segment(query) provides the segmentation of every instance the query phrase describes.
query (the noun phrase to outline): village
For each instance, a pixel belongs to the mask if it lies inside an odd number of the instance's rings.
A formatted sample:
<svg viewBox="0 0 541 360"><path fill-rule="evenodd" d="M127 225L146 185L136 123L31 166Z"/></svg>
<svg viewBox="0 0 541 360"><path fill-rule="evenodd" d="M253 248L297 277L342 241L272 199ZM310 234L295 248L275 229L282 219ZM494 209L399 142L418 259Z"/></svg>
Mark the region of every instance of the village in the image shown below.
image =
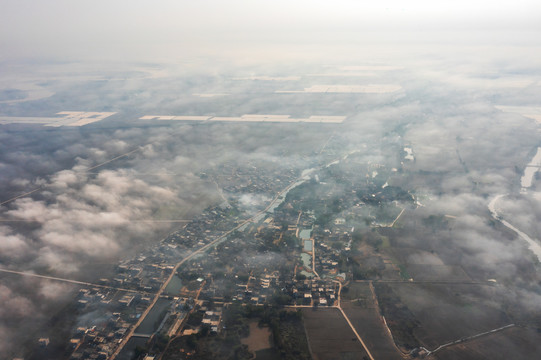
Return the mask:
<svg viewBox="0 0 541 360"><path fill-rule="evenodd" d="M216 207L207 209L203 214L168 236L148 251L118 263L114 277L100 279L95 287L81 288L77 297L76 311L80 320L70 340L70 359L128 359L158 355L167 349L171 339L199 334L219 334L226 330L223 315L231 305L258 307L296 308L339 307L341 286L351 280L374 275L390 267L398 278L399 270L373 251L381 245L381 240L372 240L372 245L364 246L365 256L372 258L373 266L361 268L353 255L359 255L360 233L347 223L346 218L363 218L368 228L386 217L372 216L364 210L365 202L391 201L382 194L381 178L376 176L387 171L376 163L365 168L367 176L361 179L365 191L353 190L359 184L351 183L349 192L345 192L329 180L338 181L330 166L312 174L287 192L277 197L278 204L253 214L253 209L243 208L236 195L247 192L276 193L281 185L295 181L295 172L278 175L272 171L258 171L256 166L250 164L243 169L230 165L219 169L220 176L209 172L200 176L213 177L225 194L223 203ZM391 203L388 218L392 220L403 213ZM174 266L182 258L190 258L178 268ZM243 220L247 213L253 216L247 221ZM41 339L45 350L47 339ZM187 359L190 351L185 349Z"/></svg>

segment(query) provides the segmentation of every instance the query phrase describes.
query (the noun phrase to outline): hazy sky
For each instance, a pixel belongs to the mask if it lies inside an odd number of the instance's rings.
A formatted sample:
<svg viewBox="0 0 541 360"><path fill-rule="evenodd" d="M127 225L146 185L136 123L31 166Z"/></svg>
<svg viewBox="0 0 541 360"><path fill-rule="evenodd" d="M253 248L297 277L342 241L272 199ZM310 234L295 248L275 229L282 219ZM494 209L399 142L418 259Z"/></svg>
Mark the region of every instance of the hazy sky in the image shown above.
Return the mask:
<svg viewBox="0 0 541 360"><path fill-rule="evenodd" d="M508 35L517 32L530 33L525 42L538 40L541 27L541 2L533 0L503 1L403 1L393 0L374 2L347 0L330 1L312 0L287 1L211 0L190 1L166 0L149 1L131 0L76 0L0 0L0 59L23 57L80 59L84 57L112 59L125 57L139 59L159 59L182 56L189 52L202 54L223 51L224 47L248 48L252 46L330 44L338 42L370 42L414 40L428 41L451 40L460 42L468 39L523 41L523 37ZM437 35L440 30L446 35Z"/></svg>
<svg viewBox="0 0 541 360"><path fill-rule="evenodd" d="M164 224L143 221L151 217L190 218L206 207L222 201L215 183L200 178L202 172L225 170L237 164L268 164L284 173L303 169L346 150L360 149L358 161L396 166L399 143L412 144L415 157L410 177L396 178L421 195L425 213L458 215L454 229L429 236L413 239L418 230L410 231L411 243L429 247L440 246L449 263L484 268L514 282L522 270L514 265L524 257L521 243L511 242L487 221L486 196L508 193L519 178L514 165L526 164L528 152L538 146L538 126L533 120L494 109L493 104L539 106L541 46L541 0L369 1L351 0L0 0L0 95L9 100L0 104L0 115L17 116L51 115L61 110L118 111L117 119L77 129L6 126L0 126L0 188L16 196L40 187L40 191L0 207L0 218L17 220L0 224L0 262L15 269L45 271L65 276L92 276L85 262L97 265L125 255L125 251L158 239ZM0 285L0 352L17 347L23 336L25 319L31 321L31 335L36 334L36 321L45 322L51 314L46 310L69 292L42 281L4 280ZM138 115L229 115L256 114L349 115L342 128L233 124L152 126L137 122ZM294 90L339 80L339 84L401 84L402 90L387 94L273 94L273 90ZM333 61L354 65L389 63L405 70L340 78L316 76L320 73L338 73L342 67L326 67ZM516 214L517 226L530 226L532 233L541 233L541 205L525 200L507 208L507 214ZM299 80L279 82L236 79L252 75L299 76ZM207 71L222 59L225 68L244 62L259 65L229 72ZM534 302L531 314L541 313L537 293L531 292L516 298ZM103 168L93 167L134 149L141 150ZM223 97L197 98L194 93L229 94ZM143 62L169 62L177 66L144 66ZM11 101L10 97L25 96L38 101ZM264 200L250 195L243 199ZM321 155L328 142L330 151ZM505 86L517 82L524 87ZM205 71L200 77L194 69Z"/></svg>

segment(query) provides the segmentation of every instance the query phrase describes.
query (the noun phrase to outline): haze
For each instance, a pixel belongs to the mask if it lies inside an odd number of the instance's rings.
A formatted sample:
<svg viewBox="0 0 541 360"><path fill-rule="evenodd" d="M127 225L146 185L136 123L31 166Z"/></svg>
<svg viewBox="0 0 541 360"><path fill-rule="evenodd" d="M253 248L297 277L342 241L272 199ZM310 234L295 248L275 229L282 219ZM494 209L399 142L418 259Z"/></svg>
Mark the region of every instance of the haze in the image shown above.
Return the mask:
<svg viewBox="0 0 541 360"><path fill-rule="evenodd" d="M541 199L540 184L541 156L541 5L534 1L380 2L368 5L358 1L69 1L0 1L0 351L6 359L224 359L328 359L343 358L394 359L419 357L428 359L537 358L541 352Z"/></svg>
<svg viewBox="0 0 541 360"><path fill-rule="evenodd" d="M3 1L0 30L3 60L15 57L114 60L126 61L141 60L178 60L195 55L209 55L232 57L240 61L244 56L261 61L269 56L268 52L245 54L251 50L261 51L270 46L295 51L295 56L304 57L299 50L318 48L321 56L321 46L345 45L349 53L362 51L352 45L373 45L377 50L381 43L408 54L412 45L441 44L450 41L464 46L480 40L485 44L516 44L525 41L537 41L539 6L535 1L498 2L482 1L456 1L445 4L428 1L389 1L367 4L344 0L332 3L325 1L266 2L260 1L159 1L150 3L145 1L54 1L44 2L23 0L19 1ZM271 59L292 59L289 54L274 54ZM242 57L234 53L243 49Z"/></svg>

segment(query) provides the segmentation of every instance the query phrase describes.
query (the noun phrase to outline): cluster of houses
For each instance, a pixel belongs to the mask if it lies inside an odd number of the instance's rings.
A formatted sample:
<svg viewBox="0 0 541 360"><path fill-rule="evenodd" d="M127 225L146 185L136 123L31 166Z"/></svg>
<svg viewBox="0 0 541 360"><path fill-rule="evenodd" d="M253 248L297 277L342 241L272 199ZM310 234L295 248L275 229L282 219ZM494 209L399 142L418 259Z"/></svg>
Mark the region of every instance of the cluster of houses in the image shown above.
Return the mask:
<svg viewBox="0 0 541 360"><path fill-rule="evenodd" d="M330 226L322 227L315 225L313 211L291 212L291 204L287 204L281 209L277 209L259 222L238 230L244 235L230 237L227 242L209 249L206 255L188 262L181 268L181 279L188 278L198 290L199 299L226 307L228 303L235 302L256 305L271 304L277 301L282 305L295 306L335 306L337 301L339 282L346 280L346 274L340 271L340 265L348 255L351 246L353 229L347 225L344 218L335 218ZM113 277L109 279L101 279L95 288L82 289L77 299L78 311L81 318L90 313L95 320L93 324L77 327L70 342L73 349L72 359L108 359L141 315L151 305L156 293L171 274L175 264L189 253L217 239L242 221L241 216L227 205L205 210L203 214L140 255L119 264ZM285 172L277 167L274 171L261 171L253 164L220 169L222 175L210 174L229 193L259 192L272 193L292 182L297 176L294 171ZM196 311L204 311L200 326L207 325L211 332L219 333L222 311L214 305L206 310L204 306L197 306ZM193 294L166 293L172 302L184 301L185 310L190 311L197 302L190 306L186 300ZM312 263L301 263L300 258L301 252L310 255ZM287 238L297 238L297 245L288 247L283 241ZM187 336L199 329L187 327L179 330ZM270 244L261 235L266 229L272 234ZM312 230L307 240L300 236L301 230ZM267 249L271 244L283 250L277 251ZM255 253L257 257L253 260L246 255ZM177 310L172 309L167 314L177 314ZM309 276L295 276L301 272Z"/></svg>

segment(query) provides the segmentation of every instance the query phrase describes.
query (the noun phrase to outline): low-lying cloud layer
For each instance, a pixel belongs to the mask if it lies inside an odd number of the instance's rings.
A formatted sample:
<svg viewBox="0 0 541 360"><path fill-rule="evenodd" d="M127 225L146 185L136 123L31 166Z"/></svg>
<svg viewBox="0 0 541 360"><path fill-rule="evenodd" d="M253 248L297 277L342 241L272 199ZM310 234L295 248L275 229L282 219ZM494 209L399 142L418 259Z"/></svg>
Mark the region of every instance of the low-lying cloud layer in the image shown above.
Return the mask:
<svg viewBox="0 0 541 360"><path fill-rule="evenodd" d="M211 61L173 66L149 65L114 77L109 71L96 75L92 67L64 65L80 76L42 84L56 94L41 100L0 105L0 111L9 114L36 115L45 112L82 109L119 112L102 122L75 129L45 129L29 125L0 126L0 203L30 191L36 191L0 206L0 266L16 270L91 280L100 264L112 264L158 241L173 225L152 220L191 219L206 207L223 203L222 194L249 214L258 212L286 185L273 180L266 191L251 191L249 175L243 178L247 186L237 193L220 191L229 184L227 178L238 171L273 171L296 179L303 171L343 157L353 151L367 164L381 164L388 171L393 168L390 185L409 190L422 205L414 211L419 225L428 215L447 215L448 226L438 230L420 225L402 229L401 245L424 249L409 260L415 263L461 266L483 280L494 278L507 286L515 286L508 299L536 311L539 303L533 300L538 287L527 247L493 220L486 205L496 194L518 194L521 172L538 143L537 125L531 120L495 109L494 98L501 105L537 101L539 73L533 70L540 64L518 55L479 58L477 49L469 49L452 59L425 49L425 57L412 59L405 56L402 63L368 77L333 77L333 73L367 56L344 53L331 65L294 64L238 69L230 64L204 69ZM43 321L54 302L69 297L75 286L27 278L17 284L14 275L3 275L0 291L0 350L8 350L16 335L11 325L27 319L30 312ZM289 114L293 117L322 116L347 116L344 124L167 124L137 120L144 114L196 115ZM536 224L541 214L537 197L506 197L501 201L502 215L535 238L541 231ZM399 83L403 90L387 94L275 93L282 90L307 88L321 83L364 87L367 83ZM249 265L267 267L282 260L275 254L245 253ZM531 85L521 88L509 87L509 78L532 78ZM335 186L336 195L346 190L338 173ZM197 93L228 93L226 97L197 97ZM413 160L405 159L404 147L411 148ZM59 65L49 64L44 69L59 71ZM370 53L369 49L358 47L353 53ZM324 77L307 76L316 73L329 73Z"/></svg>

